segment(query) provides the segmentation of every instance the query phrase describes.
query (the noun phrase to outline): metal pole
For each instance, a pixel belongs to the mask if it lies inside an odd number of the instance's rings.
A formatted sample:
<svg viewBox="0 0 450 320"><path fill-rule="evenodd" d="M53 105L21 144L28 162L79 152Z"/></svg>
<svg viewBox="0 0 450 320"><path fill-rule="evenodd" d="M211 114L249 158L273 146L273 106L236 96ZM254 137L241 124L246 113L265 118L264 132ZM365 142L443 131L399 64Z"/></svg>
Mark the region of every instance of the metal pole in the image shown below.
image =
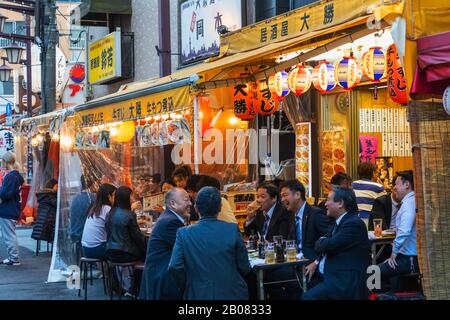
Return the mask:
<svg viewBox="0 0 450 320"><path fill-rule="evenodd" d="M31 47L31 41L26 41L26 65L27 79L26 86L27 106L27 117L32 117L32 109L33 105L32 100L32 70ZM27 158L27 183L30 184L32 179L33 171L33 156L32 152L31 139L28 139ZM29 36L31 35L30 25L32 20L28 14L26 17L26 35Z"/></svg>
<svg viewBox="0 0 450 320"><path fill-rule="evenodd" d="M54 0L47 0L44 2L45 8L45 14L48 18L48 24L46 24L44 32L45 36L45 48L44 55L45 55L42 68L42 75L45 80L42 84L42 91L44 94L42 113L46 113L55 110L56 106L56 45L58 37L56 25L56 5Z"/></svg>

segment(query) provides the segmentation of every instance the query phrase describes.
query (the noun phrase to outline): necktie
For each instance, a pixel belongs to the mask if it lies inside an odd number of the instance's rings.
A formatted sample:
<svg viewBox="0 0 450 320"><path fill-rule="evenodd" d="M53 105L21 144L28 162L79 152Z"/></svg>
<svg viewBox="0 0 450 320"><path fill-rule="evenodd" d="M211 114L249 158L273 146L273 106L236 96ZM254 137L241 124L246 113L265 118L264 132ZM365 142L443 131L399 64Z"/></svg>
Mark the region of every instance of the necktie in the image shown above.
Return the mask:
<svg viewBox="0 0 450 320"><path fill-rule="evenodd" d="M270 220L268 216L265 216L265 220L262 231L262 235L266 240L267 236L268 235L266 235L269 223Z"/></svg>
<svg viewBox="0 0 450 320"><path fill-rule="evenodd" d="M302 242L302 222L301 218L297 215L295 216L296 224L296 243L299 250L299 251L301 250Z"/></svg>
<svg viewBox="0 0 450 320"><path fill-rule="evenodd" d="M331 235L334 236L336 232L338 226L336 222L333 227Z"/></svg>

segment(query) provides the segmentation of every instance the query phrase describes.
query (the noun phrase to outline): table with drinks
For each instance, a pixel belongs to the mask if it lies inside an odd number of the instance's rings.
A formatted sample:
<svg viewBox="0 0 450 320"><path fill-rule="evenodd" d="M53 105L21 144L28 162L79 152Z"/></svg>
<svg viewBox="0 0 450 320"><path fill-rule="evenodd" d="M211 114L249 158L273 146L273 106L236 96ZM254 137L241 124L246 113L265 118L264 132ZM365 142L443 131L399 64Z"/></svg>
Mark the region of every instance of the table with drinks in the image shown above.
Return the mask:
<svg viewBox="0 0 450 320"><path fill-rule="evenodd" d="M256 274L257 286L257 296L259 300L264 300L265 296L264 289L265 285L290 282L298 282L298 283L305 293L307 289L307 282L305 274L305 268L309 261L310 260L304 258L300 259L297 258L297 250L295 240L285 240L280 236L273 236L274 242L259 242L249 239L248 243L249 259ZM295 278L285 280L266 282L264 280L264 271L276 269L282 267L292 267L294 270ZM301 267L301 275L300 278L297 271Z"/></svg>
<svg viewBox="0 0 450 320"><path fill-rule="evenodd" d="M377 260L383 251L386 246L392 244L396 236L395 231L391 230L382 230L382 219L373 219L374 227L374 231L368 231L369 237L369 241L371 249L371 256L373 265L377 264Z"/></svg>

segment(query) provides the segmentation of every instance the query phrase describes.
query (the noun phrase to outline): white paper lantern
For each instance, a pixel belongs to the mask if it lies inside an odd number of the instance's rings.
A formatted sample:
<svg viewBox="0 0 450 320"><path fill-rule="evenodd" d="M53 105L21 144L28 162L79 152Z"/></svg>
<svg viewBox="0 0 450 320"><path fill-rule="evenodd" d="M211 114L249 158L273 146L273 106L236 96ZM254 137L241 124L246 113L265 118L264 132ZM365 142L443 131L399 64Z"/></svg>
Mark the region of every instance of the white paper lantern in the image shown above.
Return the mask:
<svg viewBox="0 0 450 320"><path fill-rule="evenodd" d="M334 66L327 62L323 61L316 66L313 70L312 75L313 83L314 87L322 93L328 92L335 88L336 82L334 71Z"/></svg>
<svg viewBox="0 0 450 320"><path fill-rule="evenodd" d="M443 97L443 105L444 109L449 116L450 114L450 86L449 86L444 90Z"/></svg>

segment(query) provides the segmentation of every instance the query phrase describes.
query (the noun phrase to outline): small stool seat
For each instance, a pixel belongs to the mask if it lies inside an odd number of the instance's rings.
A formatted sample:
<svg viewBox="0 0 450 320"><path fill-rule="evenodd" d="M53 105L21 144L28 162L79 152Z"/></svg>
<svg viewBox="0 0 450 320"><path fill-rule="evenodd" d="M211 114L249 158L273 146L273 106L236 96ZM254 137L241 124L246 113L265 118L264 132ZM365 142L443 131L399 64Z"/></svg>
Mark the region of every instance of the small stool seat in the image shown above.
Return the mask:
<svg viewBox="0 0 450 320"><path fill-rule="evenodd" d="M110 298L112 301L113 297L113 276L112 276L116 271L119 276L119 290L123 289L122 288L122 269L126 267L129 271L129 273L133 275L137 265L141 264L143 263L139 261L125 262L116 262L108 261L109 263L110 282L109 282L111 290L110 291ZM119 291L119 298L120 300L122 295Z"/></svg>
<svg viewBox="0 0 450 320"><path fill-rule="evenodd" d="M81 257L80 260L80 279L82 282L82 287L84 291L85 289L85 301L87 298L87 292L88 268L89 266L90 275L91 287L93 284L93 276L92 272L93 266L94 264L99 263L101 264L102 277L104 290L104 293L107 294L107 289L105 273L104 267L104 263L108 262L104 259L93 258ZM81 292L81 285L78 292L78 296L80 296Z"/></svg>

